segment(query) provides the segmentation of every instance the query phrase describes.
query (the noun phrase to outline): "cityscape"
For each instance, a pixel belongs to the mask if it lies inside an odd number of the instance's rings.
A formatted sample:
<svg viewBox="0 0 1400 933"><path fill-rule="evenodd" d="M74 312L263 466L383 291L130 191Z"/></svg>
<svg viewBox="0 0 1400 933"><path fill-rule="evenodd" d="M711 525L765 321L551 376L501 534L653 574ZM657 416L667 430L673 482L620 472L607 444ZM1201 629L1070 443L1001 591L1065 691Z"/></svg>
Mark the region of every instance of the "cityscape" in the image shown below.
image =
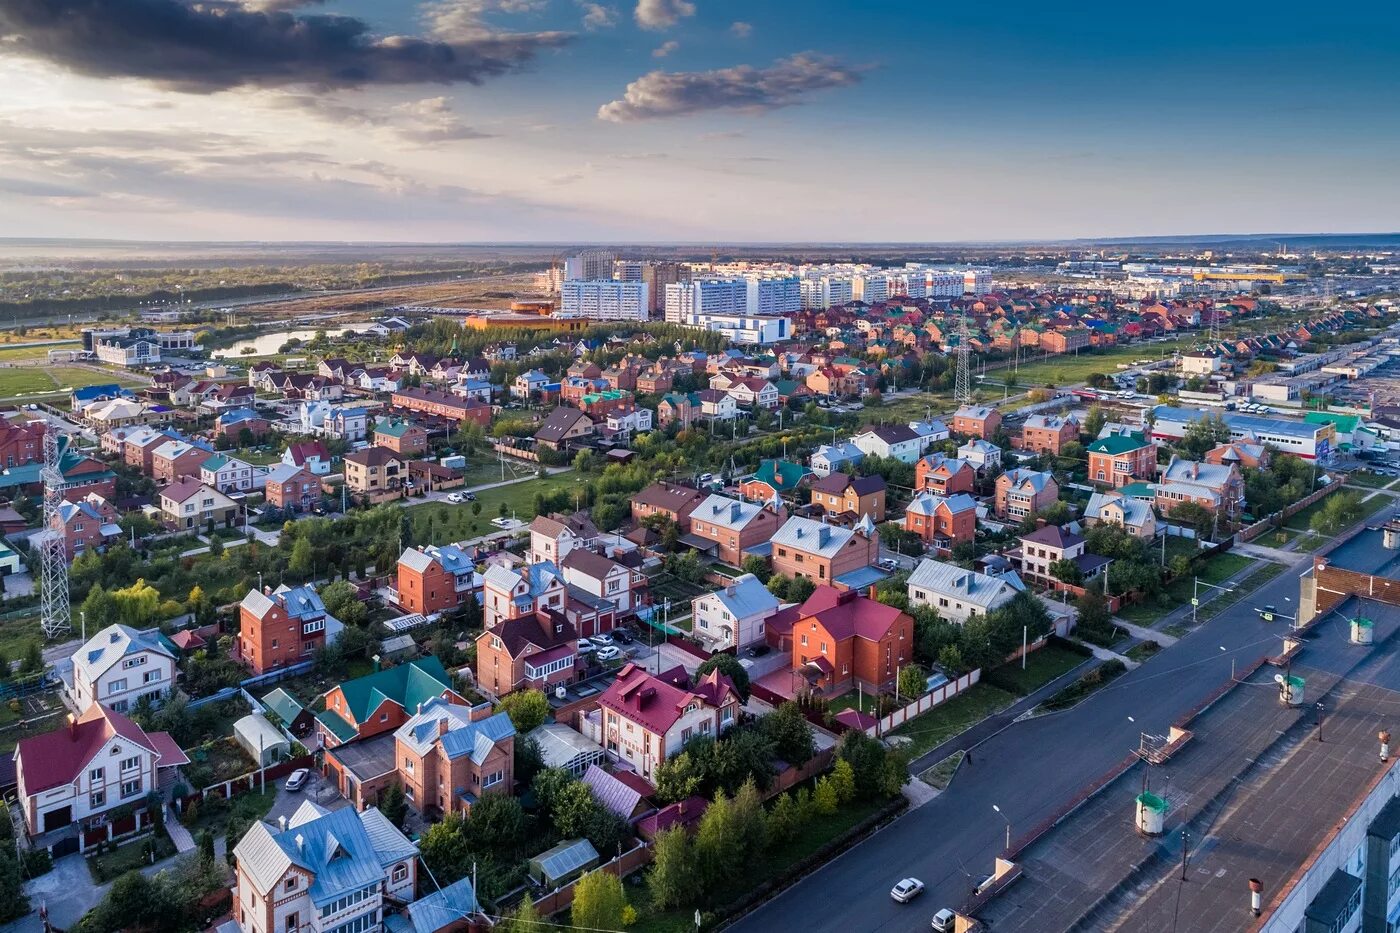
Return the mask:
<svg viewBox="0 0 1400 933"><path fill-rule="evenodd" d="M746 4L707 0L0 0L0 640L0 933L708 933L712 931L1392 933L1400 923L1400 388L1400 266L1393 105L1400 10L1053 11L1024 4L934 12L918 4Z"/></svg>

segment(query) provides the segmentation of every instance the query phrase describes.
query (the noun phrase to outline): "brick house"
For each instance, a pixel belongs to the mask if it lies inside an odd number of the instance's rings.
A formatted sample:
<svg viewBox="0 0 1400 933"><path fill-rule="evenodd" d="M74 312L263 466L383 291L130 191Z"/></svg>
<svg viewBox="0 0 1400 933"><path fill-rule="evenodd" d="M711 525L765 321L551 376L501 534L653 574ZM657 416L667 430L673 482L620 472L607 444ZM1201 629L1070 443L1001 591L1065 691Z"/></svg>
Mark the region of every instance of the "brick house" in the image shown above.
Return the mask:
<svg viewBox="0 0 1400 933"><path fill-rule="evenodd" d="M528 556L530 563L559 562L576 547L595 548L601 534L586 512L581 511L570 515L555 513L545 516L537 516L529 523L530 541Z"/></svg>
<svg viewBox="0 0 1400 933"><path fill-rule="evenodd" d="M932 454L921 458L916 464L915 477L915 491L927 490L937 495L946 496L958 493L973 494L977 470L968 460L948 457L942 454Z"/></svg>
<svg viewBox="0 0 1400 933"><path fill-rule="evenodd" d="M795 493L801 486L816 476L809 468L782 459L764 459L753 475L742 481L739 486L739 492L746 499L756 502L770 502L789 493Z"/></svg>
<svg viewBox="0 0 1400 933"><path fill-rule="evenodd" d="M679 527L682 533L689 532L691 515L706 497L705 493L691 487L659 482L648 486L632 497L631 504L632 519L637 523L654 514L663 514Z"/></svg>
<svg viewBox="0 0 1400 933"><path fill-rule="evenodd" d="M513 757L516 733L510 717L505 712L493 713L489 702L467 707L438 697L426 701L417 713L394 732L394 757L398 777L409 805L422 816L436 818L449 813L466 813L485 794L512 794L514 785Z"/></svg>
<svg viewBox="0 0 1400 933"><path fill-rule="evenodd" d="M1018 521L1047 508L1058 500L1058 485L1050 472L1035 471L1028 468L1019 467L1002 473L996 480L994 512L998 518Z"/></svg>
<svg viewBox="0 0 1400 933"><path fill-rule="evenodd" d="M153 450L151 465L151 475L157 483L170 483L182 477L199 477L202 463L214 456L214 452L207 447L190 443L182 440L168 440Z"/></svg>
<svg viewBox="0 0 1400 933"><path fill-rule="evenodd" d="M476 399L466 398L447 392L421 388L406 388L391 393L391 407L407 411L413 411L457 421L471 421L485 427L489 426L492 415L492 406Z"/></svg>
<svg viewBox="0 0 1400 933"><path fill-rule="evenodd" d="M280 509L289 509L300 512L309 510L321 497L321 480L303 467L280 464L270 469L265 477L264 488L268 504Z"/></svg>
<svg viewBox="0 0 1400 933"><path fill-rule="evenodd" d="M810 488L811 504L820 508L828 518L846 524L854 524L867 515L876 523L884 521L887 489L885 479L877 473L867 476L852 476L839 472L833 472L813 482Z"/></svg>
<svg viewBox="0 0 1400 933"><path fill-rule="evenodd" d="M43 440L47 423L42 421L20 422L0 419L0 466L6 469L43 461Z"/></svg>
<svg viewBox="0 0 1400 933"><path fill-rule="evenodd" d="M1037 453L1060 454L1066 444L1078 440L1080 425L1074 415L1062 416L1033 414L1027 418L1023 425L1020 444L1020 449Z"/></svg>
<svg viewBox="0 0 1400 933"><path fill-rule="evenodd" d="M474 564L465 552L454 544L407 548L398 560L396 574L399 606L407 612L417 613L427 616L453 610L465 603L466 599L474 599L481 586Z"/></svg>
<svg viewBox="0 0 1400 933"><path fill-rule="evenodd" d="M553 410L533 436L540 445L556 450L565 449L570 441L577 440L592 435L595 430L594 420L581 410L565 407L560 407Z"/></svg>
<svg viewBox="0 0 1400 933"><path fill-rule="evenodd" d="M1002 422L1002 415L996 408L985 406L963 406L956 411L953 417L952 429L953 433L984 439L989 439L996 435Z"/></svg>
<svg viewBox="0 0 1400 933"><path fill-rule="evenodd" d="M122 530L117 524L118 512L102 495L90 494L76 501L65 501L59 507L56 522L62 531L65 543L65 555L70 563L74 558L88 550L103 551L108 543L122 535Z"/></svg>
<svg viewBox="0 0 1400 933"><path fill-rule="evenodd" d="M330 472L332 458L323 442L318 440L289 444L280 461L285 464L303 467L316 476L327 476Z"/></svg>
<svg viewBox="0 0 1400 933"><path fill-rule="evenodd" d="M343 461L346 487L354 494L380 498L400 494L408 477L408 471L405 458L384 447L372 446L368 448L346 454Z"/></svg>
<svg viewBox="0 0 1400 933"><path fill-rule="evenodd" d="M692 738L719 736L737 722L741 702L740 695L730 679L716 670L709 672L693 684L683 668L678 667L658 675L648 674L644 668L628 663L620 670L617 678L599 697L599 710L584 720L595 738L612 758L628 761L647 781L653 781L654 770L669 758L679 754Z"/></svg>
<svg viewBox="0 0 1400 933"><path fill-rule="evenodd" d="M317 730L328 748L396 731L423 706L435 699L466 706L466 700L453 688L451 679L436 656L426 655L340 684L325 693L325 709L316 716Z"/></svg>
<svg viewBox="0 0 1400 933"><path fill-rule="evenodd" d="M1140 434L1118 434L1101 438L1088 445L1088 478L1091 482L1108 484L1115 488L1131 483L1135 479L1152 480L1156 471L1156 447Z"/></svg>
<svg viewBox="0 0 1400 933"><path fill-rule="evenodd" d="M691 531L688 537L698 549L713 551L721 562L737 567L742 561L744 552L771 539L787 517L781 505L776 513L770 506L729 499L723 496L710 495L691 514Z"/></svg>
<svg viewBox="0 0 1400 933"><path fill-rule="evenodd" d="M479 688L491 695L502 696L519 689L548 689L558 684L572 683L576 677L578 632L559 611L542 611L500 621L477 636L476 680Z"/></svg>
<svg viewBox="0 0 1400 933"><path fill-rule="evenodd" d="M976 529L976 503L970 496L960 493L945 497L924 491L917 494L907 507L903 522L905 530L918 536L927 543L944 552L950 551L956 544L974 541Z"/></svg>
<svg viewBox="0 0 1400 933"><path fill-rule="evenodd" d="M240 604L240 628L236 644L240 661L257 675L310 659L326 642L328 625L335 620L329 615L316 591L309 585L292 588L283 585L274 591L262 592L251 589Z"/></svg>
<svg viewBox="0 0 1400 933"><path fill-rule="evenodd" d="M639 570L634 570L610 558L583 548L573 548L559 565L563 578L572 598L580 598L585 594L591 598L588 602L605 601L612 603L614 609L613 620L634 614L646 595L646 576ZM586 630L581 633L586 637L596 633Z"/></svg>
<svg viewBox="0 0 1400 933"><path fill-rule="evenodd" d="M506 620L545 611L563 612L568 598L567 587L557 566L551 562L539 562L512 568L498 564L489 565L483 575L483 612L485 628L491 629Z"/></svg>
<svg viewBox="0 0 1400 933"><path fill-rule="evenodd" d="M426 430L413 422L396 419L379 419L374 426L373 435L373 445L383 447L403 456L417 456L426 452L428 445L428 436Z"/></svg>
<svg viewBox="0 0 1400 933"><path fill-rule="evenodd" d="M912 659L914 620L909 614L870 598L856 590L842 590L822 585L782 625L777 621L787 614L781 614L768 622L768 643L779 651L790 651L794 682L825 696L839 695L860 683L864 690L876 692L892 688L900 668Z"/></svg>
<svg viewBox="0 0 1400 933"><path fill-rule="evenodd" d="M1097 576L1108 566L1108 559L1087 553L1085 538L1053 524L1046 524L1020 539L1021 545L1007 555L1015 562L1019 562L1021 576L1043 586L1059 586L1051 568L1057 562L1063 560L1074 561L1086 581Z"/></svg>
<svg viewBox="0 0 1400 933"><path fill-rule="evenodd" d="M1218 515L1231 518L1238 516L1244 509L1244 483L1240 468L1235 464L1212 464L1186 460L1175 457L1164 467L1155 489L1155 505L1164 514L1168 514L1182 502L1193 502Z"/></svg>
<svg viewBox="0 0 1400 933"><path fill-rule="evenodd" d="M185 479L171 484L159 491L162 519L167 529L175 531L187 531L205 528L212 522L217 526L231 527L239 512L238 504L224 494L193 479Z"/></svg>
<svg viewBox="0 0 1400 933"><path fill-rule="evenodd" d="M879 556L879 539L874 530L873 522L867 515L853 528L844 528L801 517L791 517L772 537L772 565L775 573L791 577L803 577L821 584L838 583L844 575L874 566Z"/></svg>

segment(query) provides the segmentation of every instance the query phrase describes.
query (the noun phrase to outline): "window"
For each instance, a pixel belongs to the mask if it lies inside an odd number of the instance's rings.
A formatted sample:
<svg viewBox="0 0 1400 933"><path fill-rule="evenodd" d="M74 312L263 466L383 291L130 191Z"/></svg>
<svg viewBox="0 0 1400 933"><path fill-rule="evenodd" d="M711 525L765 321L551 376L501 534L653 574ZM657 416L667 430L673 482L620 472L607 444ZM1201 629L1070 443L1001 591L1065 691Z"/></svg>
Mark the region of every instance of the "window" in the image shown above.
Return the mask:
<svg viewBox="0 0 1400 933"><path fill-rule="evenodd" d="M95 791L90 794L90 808L95 809L105 806L105 791Z"/></svg>
<svg viewBox="0 0 1400 933"><path fill-rule="evenodd" d="M92 783L97 783L103 781L105 772L102 768L91 769L89 773L89 781Z"/></svg>
<svg viewBox="0 0 1400 933"><path fill-rule="evenodd" d="M491 787L503 781L504 775L503 771L499 770L482 776L482 787L487 788Z"/></svg>
<svg viewBox="0 0 1400 933"><path fill-rule="evenodd" d="M298 876L293 875L288 877L285 883L285 888L287 892L295 891L298 886L299 880Z"/></svg>
<svg viewBox="0 0 1400 933"><path fill-rule="evenodd" d="M402 863L395 866L392 872L391 879L392 883L397 883L406 879L408 874L408 868L407 864Z"/></svg>
<svg viewBox="0 0 1400 933"><path fill-rule="evenodd" d="M804 634L801 638L800 644L805 648L808 644L808 636Z"/></svg>
<svg viewBox="0 0 1400 933"><path fill-rule="evenodd" d="M123 668L129 668L145 664L147 661L147 656L143 655L138 656L126 659L123 663Z"/></svg>
<svg viewBox="0 0 1400 933"><path fill-rule="evenodd" d="M109 695L125 691L127 688L127 681L125 678L116 680L110 682L108 690Z"/></svg>
<svg viewBox="0 0 1400 933"><path fill-rule="evenodd" d="M138 778L131 781L123 782L121 786L121 796L124 799L134 796L140 793L142 789L142 781Z"/></svg>
<svg viewBox="0 0 1400 933"><path fill-rule="evenodd" d="M162 672L158 670L154 670L143 673L143 683L149 683L158 682L162 677Z"/></svg>
<svg viewBox="0 0 1400 933"><path fill-rule="evenodd" d="M404 763L405 770L410 774L413 774L415 769L415 764L412 759L405 758Z"/></svg>
<svg viewBox="0 0 1400 933"><path fill-rule="evenodd" d="M121 772L125 773L140 768L140 761L139 757L131 757L121 761L120 768Z"/></svg>

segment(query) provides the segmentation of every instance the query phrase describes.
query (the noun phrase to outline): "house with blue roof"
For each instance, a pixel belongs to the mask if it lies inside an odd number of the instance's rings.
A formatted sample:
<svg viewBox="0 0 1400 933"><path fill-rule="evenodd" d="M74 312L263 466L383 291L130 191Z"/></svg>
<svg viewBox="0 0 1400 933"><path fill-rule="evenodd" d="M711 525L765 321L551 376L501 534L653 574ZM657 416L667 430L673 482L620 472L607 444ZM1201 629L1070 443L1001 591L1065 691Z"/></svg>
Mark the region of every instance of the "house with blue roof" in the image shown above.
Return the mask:
<svg viewBox="0 0 1400 933"><path fill-rule="evenodd" d="M741 649L755 643L763 642L766 637L766 622L780 611L781 603L754 574L741 574L726 586L714 592L701 595L692 600L693 621L692 632L704 641L710 650Z"/></svg>
<svg viewBox="0 0 1400 933"><path fill-rule="evenodd" d="M287 930L359 933L382 930L385 913L394 906L414 900L418 848L376 808L329 811L308 800L289 819L282 817L277 825L256 821L235 847L234 915L243 933L282 933Z"/></svg>
<svg viewBox="0 0 1400 933"><path fill-rule="evenodd" d="M847 441L839 444L819 446L808 461L813 472L820 477L825 477L834 472L853 473L865 456L865 452L851 442Z"/></svg>
<svg viewBox="0 0 1400 933"><path fill-rule="evenodd" d="M73 389L70 395L70 408L74 411L81 411L83 407L91 403L116 398L130 398L135 397L128 391L123 389L118 383L92 385Z"/></svg>
<svg viewBox="0 0 1400 933"><path fill-rule="evenodd" d="M448 813L467 813L483 794L514 792L513 758L516 732L508 713L494 712L489 702L469 707L447 698L436 698L425 703L418 712L394 732L396 773L409 805L426 817L436 818Z"/></svg>

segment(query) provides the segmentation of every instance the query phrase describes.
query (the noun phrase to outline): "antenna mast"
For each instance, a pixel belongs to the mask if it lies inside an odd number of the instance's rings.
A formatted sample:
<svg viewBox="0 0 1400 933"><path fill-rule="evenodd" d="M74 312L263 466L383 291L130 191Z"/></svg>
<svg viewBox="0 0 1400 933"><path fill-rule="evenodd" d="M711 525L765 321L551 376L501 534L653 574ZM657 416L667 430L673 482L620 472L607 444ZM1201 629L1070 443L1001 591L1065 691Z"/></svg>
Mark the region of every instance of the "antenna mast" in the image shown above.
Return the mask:
<svg viewBox="0 0 1400 933"><path fill-rule="evenodd" d="M43 530L36 535L40 561L41 599L41 628L46 638L55 639L71 633L71 606L69 600L66 548L60 512L63 501L64 480L60 466L59 438L56 430L50 428L44 435L44 466L41 472L43 484Z"/></svg>

